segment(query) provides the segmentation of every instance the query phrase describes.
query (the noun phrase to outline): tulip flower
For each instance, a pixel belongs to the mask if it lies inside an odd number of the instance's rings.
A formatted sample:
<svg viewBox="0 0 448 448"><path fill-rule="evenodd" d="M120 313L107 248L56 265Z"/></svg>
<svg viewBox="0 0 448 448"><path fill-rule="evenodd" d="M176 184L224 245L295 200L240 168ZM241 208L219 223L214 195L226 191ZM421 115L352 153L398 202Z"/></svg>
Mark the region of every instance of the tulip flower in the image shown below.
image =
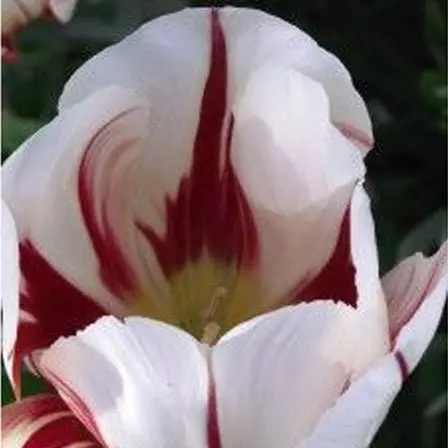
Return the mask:
<svg viewBox="0 0 448 448"><path fill-rule="evenodd" d="M3 0L1 6L2 47L2 58L6 60L13 60L17 58L17 53L14 42L13 35L17 30L25 26L31 21L40 16L45 15L52 17L63 23L67 22L72 16L77 0Z"/></svg>
<svg viewBox="0 0 448 448"><path fill-rule="evenodd" d="M231 8L213 9L189 9L151 21L125 40L92 58L71 77L59 101L59 115L9 158L3 168L3 195L17 225L20 261L20 306L3 316L14 332L5 332L4 361L17 395L20 391L20 372L23 361L52 385L55 392L27 398L3 409L3 436L6 447L43 446L54 440L61 446L149 447L197 447L362 448L369 444L403 382L417 364L433 336L446 299L446 244L431 258L413 255L380 280L373 220L362 183L365 172L363 158L373 144L368 113L344 66L300 30L259 11ZM13 287L2 300L16 303Z"/></svg>

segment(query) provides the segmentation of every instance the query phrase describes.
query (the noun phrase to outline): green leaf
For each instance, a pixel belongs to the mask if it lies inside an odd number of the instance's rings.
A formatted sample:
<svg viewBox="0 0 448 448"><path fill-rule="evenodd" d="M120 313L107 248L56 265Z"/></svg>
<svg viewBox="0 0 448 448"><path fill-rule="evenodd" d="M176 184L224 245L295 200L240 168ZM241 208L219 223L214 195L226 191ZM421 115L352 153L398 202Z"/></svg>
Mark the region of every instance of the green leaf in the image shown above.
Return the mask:
<svg viewBox="0 0 448 448"><path fill-rule="evenodd" d="M426 408L423 415L427 418L433 418L447 412L448 394L447 390L436 397Z"/></svg>
<svg viewBox="0 0 448 448"><path fill-rule="evenodd" d="M408 233L399 246L398 255L398 261L399 261L417 252L430 253L440 246L447 237L447 230L446 226L447 220L447 209L439 209Z"/></svg>
<svg viewBox="0 0 448 448"><path fill-rule="evenodd" d="M27 370L24 370L22 374L22 396L25 397L31 395L35 395L39 393L49 391L49 386L42 379L36 376ZM8 378L2 364L2 385L1 402L2 406L6 404L10 403L14 401L14 395Z"/></svg>

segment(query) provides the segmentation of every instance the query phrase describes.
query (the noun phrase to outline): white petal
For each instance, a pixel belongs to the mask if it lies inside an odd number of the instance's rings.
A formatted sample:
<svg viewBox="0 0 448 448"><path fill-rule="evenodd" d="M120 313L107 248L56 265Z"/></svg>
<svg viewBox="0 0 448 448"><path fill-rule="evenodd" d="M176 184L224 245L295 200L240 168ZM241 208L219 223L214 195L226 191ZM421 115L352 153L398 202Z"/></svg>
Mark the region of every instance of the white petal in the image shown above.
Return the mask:
<svg viewBox="0 0 448 448"><path fill-rule="evenodd" d="M350 206L351 226L350 238L351 240L351 251L353 260L356 270L356 284L359 296L360 307L369 307L372 301L378 302L378 295L382 300L382 289L379 276L379 265L375 229L373 218L370 205L370 200L363 187L362 182L356 186Z"/></svg>
<svg viewBox="0 0 448 448"><path fill-rule="evenodd" d="M349 73L340 61L333 55L318 46L316 42L302 31L282 20L257 10L227 7L219 11L222 20L228 44L232 75L230 82L230 97L239 96L247 81L254 72L266 65L291 68L322 84L329 99L331 120L336 123L348 125L352 129L356 129L366 144L360 144L365 152L370 148L372 139L371 123L364 103L354 87Z"/></svg>
<svg viewBox="0 0 448 448"><path fill-rule="evenodd" d="M142 318L128 318L124 324L111 317L105 317L76 336L65 340L61 339L42 355L38 363L41 373L55 385L61 395L81 420L91 429L92 420L107 445L119 448L176 447L186 447L197 448L206 446L206 418L208 391L208 375L207 366L199 345L191 336L171 326Z"/></svg>
<svg viewBox="0 0 448 448"><path fill-rule="evenodd" d="M77 71L67 85L60 101L60 107L65 107L78 101L102 85L116 83L133 88L150 97L161 109L161 114L167 125L175 123L176 133L165 138L169 152L183 136L188 138L184 143L190 142L189 132L183 134L189 123L188 112L196 107L206 71L208 61L207 44L209 37L207 32L210 9L189 9L154 20L120 44L109 49L94 58ZM370 121L364 103L354 88L349 74L338 59L318 46L309 36L290 24L262 12L250 9L228 7L219 10L227 43L230 69L229 86L229 98L232 103L240 94L251 74L265 64L292 68L321 83L330 99L332 121L354 130L369 147L372 139ZM167 109L171 109L171 118L163 117ZM177 105L177 109L173 107L173 100Z"/></svg>
<svg viewBox="0 0 448 448"><path fill-rule="evenodd" d="M12 375L11 366L7 358L11 352L15 343L17 334L17 328L19 317L19 279L20 275L19 266L18 241L14 220L9 209L6 204L2 200L1 217L1 290L0 309L2 312L2 352L5 357L5 365L8 370L8 375Z"/></svg>
<svg viewBox="0 0 448 448"><path fill-rule="evenodd" d="M364 165L359 151L348 141L340 136L329 120L328 100L322 87L312 80L290 69L278 67L264 67L252 75L241 99L235 106L235 130L233 150L233 160L241 182L254 209L261 245L261 276L265 288L275 298L312 277L325 265L335 246L344 213L349 202L354 183L364 175Z"/></svg>
<svg viewBox="0 0 448 448"><path fill-rule="evenodd" d="M260 243L260 263L258 275L267 300L271 302L278 302L279 298L283 298L287 302L291 301L296 302L295 298L300 298L300 290L314 278L316 277L329 260L336 248L337 241L342 229L342 222L353 191L353 186L348 186L336 190L332 195L291 216L285 216L277 213L259 209L254 211Z"/></svg>
<svg viewBox="0 0 448 448"><path fill-rule="evenodd" d="M314 297L310 293L320 294L316 297L330 297L336 300L341 300L355 307L360 324L363 329L361 333L362 349L358 351L354 363L358 372L372 360L388 352L390 344L388 329L388 321L387 310L381 287L374 225L370 207L370 201L363 188L361 182L355 188L350 205L349 222L349 230L344 237L344 228L342 228L338 243L330 260L323 269L304 290L298 292L298 297L304 297L309 300Z"/></svg>
<svg viewBox="0 0 448 448"><path fill-rule="evenodd" d="M212 354L212 370L216 386L218 419L223 447L230 448L254 446L258 448L285 448L293 446L309 435L322 413L333 405L353 371L353 364L357 351L362 350L361 339L362 329L354 309L345 305L319 301L294 307L284 308L255 321L252 325L246 323L240 331L236 329L218 343Z"/></svg>
<svg viewBox="0 0 448 448"><path fill-rule="evenodd" d="M395 338L398 333L405 324L410 320L421 304L429 295L437 285L446 271L446 262L448 245L446 242L438 253L427 259L420 253L406 259L385 275L382 280L384 291L388 306L390 330L392 338Z"/></svg>
<svg viewBox="0 0 448 448"><path fill-rule="evenodd" d="M6 34L13 31L14 27L18 24L22 23L26 20L22 12L21 14L20 8L17 5L15 0L4 0L2 3L1 26L4 34Z"/></svg>
<svg viewBox="0 0 448 448"><path fill-rule="evenodd" d="M44 7L45 0L3 0L1 7L1 19L2 35L10 33L14 31L28 22L41 14Z"/></svg>
<svg viewBox="0 0 448 448"><path fill-rule="evenodd" d="M432 291L398 336L393 353L386 356L349 387L334 407L325 414L319 422L310 438L300 444L297 448L367 448L386 415L389 408L401 385L402 377L417 364L433 335L445 300L446 288L445 281L439 277L436 283L432 283ZM389 274L386 283L386 292L403 292L412 282L414 273L420 281L420 274L438 271L442 266L443 250L429 263L419 256L410 258Z"/></svg>
<svg viewBox="0 0 448 448"><path fill-rule="evenodd" d="M69 21L73 15L77 0L49 0L49 6L51 10L55 16L58 20L64 23Z"/></svg>
<svg viewBox="0 0 448 448"><path fill-rule="evenodd" d="M95 439L82 425L57 395L47 394L38 394L17 402L2 407L2 446L6 448L38 448L54 446L61 448L98 448L102 446Z"/></svg>
<svg viewBox="0 0 448 448"><path fill-rule="evenodd" d="M370 135L370 125L364 104L354 89L349 74L339 61L317 46L315 42L295 27L261 12L247 9L224 8L218 10L226 41L228 74L228 107L236 116L233 155L233 161L257 216L263 255L261 277L266 279L262 286L272 285L267 295L274 298L302 281L304 276L312 278L330 256L350 194L349 190L364 173L362 158L355 145L345 138L333 124L342 122ZM102 86L111 83L131 88L150 101L153 107L148 129L151 148L140 161L147 180L137 188L140 212L150 209L150 217L140 219L151 223L161 235L164 229L163 217L154 225L154 216L164 210L165 194L175 198L180 179L189 168L203 90L210 63L210 37L211 9L189 9L154 20L120 43L102 52L79 69L67 84L60 101L60 108L65 109ZM315 234L327 235L313 251L309 251L307 242L312 241ZM283 251L285 255L278 264L284 272L281 276L272 264ZM270 250L287 245L288 250ZM283 215L288 215L288 221L282 220ZM309 255L305 261L304 252Z"/></svg>
<svg viewBox="0 0 448 448"><path fill-rule="evenodd" d="M360 364L364 364L363 357L371 351L377 355L386 353L390 347L388 328L388 319L386 305L382 290L379 274L379 265L374 224L370 206L370 201L362 185L356 186L351 205L351 254L356 271L355 280L358 293L357 306L357 311L363 322L363 329L365 337L363 350L359 352ZM373 356L369 353L368 357Z"/></svg>
<svg viewBox="0 0 448 448"><path fill-rule="evenodd" d="M396 281L401 279L403 289L394 289L393 292L402 292L401 298L405 301L410 301L399 310L395 307L396 312L403 312L403 315L395 314L395 317L400 317L399 322L402 326L398 331L393 349L400 354L403 377L413 371L431 342L441 318L446 301L448 288L448 280L446 260L447 248L446 242L438 253L427 261L418 255L406 260L393 271L387 282L386 292L392 292L391 287L394 275ZM423 282L426 287L422 292L419 282ZM413 269L409 270L409 264L413 265ZM392 329L396 322L392 322ZM406 286L410 287L406 292ZM395 303L394 308L397 303L395 298Z"/></svg>
<svg viewBox="0 0 448 448"><path fill-rule="evenodd" d="M182 176L189 166L199 115L199 108L210 61L210 15L206 9L194 10L188 9L153 20L119 43L98 54L77 70L66 85L59 102L59 109L63 110L78 102L105 85L113 84L134 90L139 95L148 100L152 107L150 120L146 126L153 151L148 151L145 157L145 166L156 167L148 178L154 177L165 186L164 190L174 193Z"/></svg>
<svg viewBox="0 0 448 448"><path fill-rule="evenodd" d="M393 354L389 354L376 363L360 378L349 387L338 400L334 407L324 414L313 431L312 435L297 446L297 448L367 448L384 419L393 400L401 387L401 381L400 370Z"/></svg>
<svg viewBox="0 0 448 448"><path fill-rule="evenodd" d="M100 278L97 254L93 250L93 238L89 238L81 211L79 188L79 169L82 157L95 138L99 139L98 146L106 152L101 165L103 169L91 180L92 189L105 188L103 184L111 188L117 188L122 174L118 168L129 163L127 158L138 150L145 133L148 111L147 105L130 92L112 86L102 90L78 105L61 114L27 141L7 160L2 169L3 196L10 207L15 218L21 240L30 240L44 257L67 279L79 286L81 290L97 298L101 305L110 311L120 312L121 303L113 298ZM114 169L113 175L118 179L112 186L107 185L107 169L111 170L111 164ZM96 194L94 208L102 206L101 198ZM112 230L127 234L128 229L119 227ZM117 202L123 198L116 194L110 198ZM123 151L126 142L133 151ZM124 245L124 238L118 238L120 243Z"/></svg>
<svg viewBox="0 0 448 448"><path fill-rule="evenodd" d="M348 215L344 218L337 244L329 261L311 282L302 289L296 292L296 301L303 300L309 301L319 297L330 297L334 300L342 301L356 308L359 319L364 322L364 347L359 353L359 364L364 366L365 360L386 353L389 349L388 319L386 306L382 291L379 275L378 260L374 225L369 200L363 188L361 182L355 188L351 201Z"/></svg>
<svg viewBox="0 0 448 448"><path fill-rule="evenodd" d="M323 88L313 80L289 68L268 66L254 72L235 107L235 142L233 150L233 159L249 197L258 205L277 212L289 215L295 213L328 196L337 188L351 183L362 177L365 170L361 156L355 147L335 130L329 120L329 101Z"/></svg>

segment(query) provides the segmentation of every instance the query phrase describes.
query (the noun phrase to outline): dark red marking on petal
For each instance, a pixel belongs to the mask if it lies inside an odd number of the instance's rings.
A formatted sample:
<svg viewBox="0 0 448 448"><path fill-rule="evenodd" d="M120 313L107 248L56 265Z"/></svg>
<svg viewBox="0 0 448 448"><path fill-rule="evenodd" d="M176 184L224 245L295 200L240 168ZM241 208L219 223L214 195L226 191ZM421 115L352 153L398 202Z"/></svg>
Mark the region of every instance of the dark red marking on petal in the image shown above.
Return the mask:
<svg viewBox="0 0 448 448"><path fill-rule="evenodd" d="M46 4L43 9L41 15L41 17L45 20L53 20L57 19L52 9L49 4Z"/></svg>
<svg viewBox="0 0 448 448"><path fill-rule="evenodd" d="M210 381L208 402L207 417L207 438L208 448L221 448L221 441L219 427L218 414L217 409L216 388L212 377Z"/></svg>
<svg viewBox="0 0 448 448"><path fill-rule="evenodd" d="M6 62L17 62L20 58L17 47L14 37L10 34L6 35L7 34L2 34L1 38L2 50L2 59Z"/></svg>
<svg viewBox="0 0 448 448"><path fill-rule="evenodd" d="M103 446L107 446L103 439L100 431L93 414L85 403L72 387L67 384L61 377L46 369L39 369L38 367L39 372L52 384L61 395L64 401L71 410L90 432Z"/></svg>
<svg viewBox="0 0 448 448"><path fill-rule="evenodd" d="M19 384L21 362L24 357L36 349L46 347L62 336L68 336L94 322L106 313L92 298L82 292L62 276L39 252L28 239L20 243L19 251L22 280L20 298L20 310L34 317L32 321L21 319L18 329L14 353L8 354L9 357L14 356L13 363L13 379L16 383L16 392L20 393Z"/></svg>
<svg viewBox="0 0 448 448"><path fill-rule="evenodd" d="M233 117L227 113L227 61L225 37L219 18L218 9L211 9L211 59L210 70L205 84L200 111L199 122L193 149L193 157L190 174L181 180L175 199L167 198L165 203L167 227L165 235L161 237L150 227L141 222L135 223L153 247L164 272L168 274L184 265L187 260L197 261L205 248L214 257L226 263L233 261L238 265L249 266L255 261L258 255L258 242L255 223L249 204L238 180L231 162L230 154L233 132Z"/></svg>
<svg viewBox="0 0 448 448"><path fill-rule="evenodd" d="M216 233L213 240L216 244L217 255L222 259L226 259L237 258L237 264L246 267L250 267L254 261L258 260L258 245L257 230L250 206L246 198L242 187L237 177L234 169L231 163L231 148L234 125L234 118L232 114L230 118L228 134L226 141L224 167L220 185L222 194L222 198L219 224L216 228ZM233 249L229 254L228 250L229 248Z"/></svg>
<svg viewBox="0 0 448 448"><path fill-rule="evenodd" d="M24 448L61 447L68 446L77 443L89 443L88 447L99 448L102 446L94 440L78 420L72 415L68 415L48 423L33 434L22 447Z"/></svg>
<svg viewBox="0 0 448 448"><path fill-rule="evenodd" d="M408 365L406 360L403 354L400 350L398 350L394 352L394 356L396 360L399 367L402 378L403 381L407 379L410 373Z"/></svg>
<svg viewBox="0 0 448 448"><path fill-rule="evenodd" d="M348 376L345 380L341 390L340 395L343 395L349 388L352 383L350 378Z"/></svg>
<svg viewBox="0 0 448 448"><path fill-rule="evenodd" d="M371 149L373 147L374 143L373 139L367 134L351 125L347 123L336 123L336 126L343 135L350 140L354 141L362 146L367 150Z"/></svg>
<svg viewBox="0 0 448 448"><path fill-rule="evenodd" d="M7 30L3 30L1 37L2 45L2 59L6 62L15 62L20 59L19 54L15 40L13 36L16 32L20 30L26 23L32 21L34 17L25 4L20 0L15 0L15 6L19 9L22 16L22 20L18 20L11 26Z"/></svg>
<svg viewBox="0 0 448 448"><path fill-rule="evenodd" d="M387 300L390 326L390 338L392 345L395 345L396 339L404 326L409 322L432 291L443 272L445 272L446 266L446 259L447 247L443 246L438 253L433 255L435 259L434 263L430 268L430 272L427 279L426 284L422 292L412 300L410 300L412 306L405 306L399 316L393 315L391 311L391 305L390 300ZM407 291L402 291L400 297L397 297L397 301L400 301L401 295L405 297L407 292L415 287L414 283L415 281L414 277L416 274L418 267L414 265L411 273L409 276ZM401 305L410 305L405 302L401 301Z"/></svg>
<svg viewBox="0 0 448 448"><path fill-rule="evenodd" d="M92 187L97 166L93 158L98 156L98 151L101 151L101 140L108 131L108 129L132 111L128 110L118 115L99 129L90 141L82 157L78 174L78 194L82 216L98 260L101 278L108 289L117 296L122 298L136 290L137 281L134 273L119 245L105 211L107 198L101 198L101 212L95 210L96 198ZM115 148L115 159L120 157L120 150L125 151L127 147L132 147L133 141L126 141L121 144L119 148Z"/></svg>
<svg viewBox="0 0 448 448"><path fill-rule="evenodd" d="M206 240L212 238L213 227L217 224L217 220L210 216L210 209L212 204L220 199L219 183L220 171L220 151L222 143L222 135L226 111L226 93L227 83L226 50L223 32L219 23L217 10L212 10L212 43L211 66L204 90L200 112L199 124L194 144L192 165L190 179L190 211L189 246L190 256L196 260L200 255L201 250Z"/></svg>
<svg viewBox="0 0 448 448"><path fill-rule="evenodd" d="M32 396L18 402L12 403L2 408L2 434L5 439L11 434L14 434L21 426L26 431L33 422L39 421L43 423L42 419L48 417L55 416L54 420L49 421L45 424L37 425L35 430L22 446L25 448L60 447L82 442L87 447L100 448L101 446L79 421L70 412L68 408L58 395L43 394L36 396Z"/></svg>
<svg viewBox="0 0 448 448"><path fill-rule="evenodd" d="M337 243L332 255L328 262L316 277L302 289L301 284L296 288L296 292L292 301L297 302L303 301L307 302L319 299L331 299L337 302L341 301L346 304L356 308L357 304L357 290L355 282L355 277L356 271L352 261L351 250L350 227L350 207L348 207L343 218Z"/></svg>

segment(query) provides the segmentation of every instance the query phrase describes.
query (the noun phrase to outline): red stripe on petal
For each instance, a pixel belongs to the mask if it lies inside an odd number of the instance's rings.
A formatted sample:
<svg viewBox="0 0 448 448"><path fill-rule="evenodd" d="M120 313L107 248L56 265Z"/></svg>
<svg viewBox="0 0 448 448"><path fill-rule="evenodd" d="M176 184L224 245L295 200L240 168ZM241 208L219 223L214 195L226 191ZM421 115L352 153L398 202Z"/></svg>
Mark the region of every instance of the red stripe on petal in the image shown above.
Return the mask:
<svg viewBox="0 0 448 448"><path fill-rule="evenodd" d="M108 189L113 181L111 178L112 170L125 150L133 147L137 139L128 139L117 144L111 151L109 146L104 146L108 151L107 160L103 160L101 156L106 157L101 151L109 132L113 132L113 127L134 110L128 110L118 115L114 119L102 126L92 138L84 153L80 164L78 176L78 195L80 203L81 212L94 249L99 262L100 276L106 286L113 293L119 297L123 297L135 291L137 283L136 276L120 246L106 213L108 197ZM104 197L96 197L94 190L94 183L99 175L97 169L104 169L103 189ZM99 201L101 205L98 210L95 206Z"/></svg>
<svg viewBox="0 0 448 448"><path fill-rule="evenodd" d="M42 394L13 403L2 408L2 440L5 444L25 448L60 448L67 447L77 444L84 447L100 448L101 446L70 411L58 395Z"/></svg>
<svg viewBox="0 0 448 448"><path fill-rule="evenodd" d="M44 7L41 14L41 18L45 19L46 20L57 20L57 18L54 13L52 9L49 4L48 4L44 6Z"/></svg>
<svg viewBox="0 0 448 448"><path fill-rule="evenodd" d="M190 179L190 207L189 214L190 222L189 235L190 257L195 260L200 256L204 243L213 244L214 228L218 223L216 217L211 215L210 211L220 200L220 154L226 109L227 69L225 40L218 16L218 10L212 10L212 36L211 65L204 91L200 112L200 118L193 151L193 159Z"/></svg>
<svg viewBox="0 0 448 448"><path fill-rule="evenodd" d="M92 413L88 407L77 393L60 377L47 369L43 369L38 366L36 367L42 375L47 380L54 386L60 395L71 410L96 439L106 446L98 426Z"/></svg>
<svg viewBox="0 0 448 448"><path fill-rule="evenodd" d="M391 308L389 304L388 305L390 328L390 335L391 341L394 345L397 337L403 327L409 322L420 307L424 301L427 296L428 296L435 279L437 278L438 270L434 268L429 277L428 282L422 292L416 297L414 299L411 304L406 303L403 295L401 298L403 305L402 313L398 319L396 315L392 315ZM406 305L411 305L407 307Z"/></svg>
<svg viewBox="0 0 448 448"><path fill-rule="evenodd" d="M230 121L226 144L226 149L223 173L220 186L221 190L221 197L219 215L220 219L213 235L213 240L217 257L225 260L229 262L235 260L238 265L249 267L258 259L259 251L257 232L256 226L251 209L244 192L231 163L231 149L234 126L234 118L232 114Z"/></svg>
<svg viewBox="0 0 448 448"><path fill-rule="evenodd" d="M2 53L2 59L6 62L15 62L19 60L19 55L16 42L12 34L10 33L7 35L3 33L1 37Z"/></svg>
<svg viewBox="0 0 448 448"><path fill-rule="evenodd" d="M357 304L357 290L355 282L355 276L356 272L353 263L351 253L350 228L350 209L348 208L344 216L336 246L330 259L318 275L308 284L302 290L302 285L298 285L294 297L293 302L303 301L308 302L318 299L323 299L327 298L337 302L341 301L346 304L356 308Z"/></svg>
<svg viewBox="0 0 448 448"><path fill-rule="evenodd" d="M421 254L417 254L404 260L382 279L384 291L388 308L391 341L394 345L397 337L402 328L409 322L425 300L431 293L446 270L448 245L445 243L436 254L429 258L424 258Z"/></svg>
<svg viewBox="0 0 448 448"><path fill-rule="evenodd" d="M221 441L219 429L219 425L217 412L216 389L213 379L211 379L209 396L208 400L207 421L207 438L208 448L221 448Z"/></svg>
<svg viewBox="0 0 448 448"><path fill-rule="evenodd" d="M26 320L21 319L18 330L14 353L7 355L16 357L13 362L15 373L14 383L19 381L20 363L24 356L36 349L46 347L62 336L68 336L92 323L105 314L104 310L90 297L82 292L62 276L39 252L28 239L20 243L19 251L22 280L20 299L20 309L32 318Z"/></svg>
<svg viewBox="0 0 448 448"><path fill-rule="evenodd" d="M137 225L154 249L165 273L168 274L184 265L187 260L196 261L206 250L213 256L221 261L249 265L257 258L258 244L255 222L247 200L235 174L230 158L230 153L233 131L233 117L229 117L227 110L227 60L225 36L219 18L218 9L211 9L211 59L210 70L205 84L200 111L199 122L193 149L193 157L190 174L182 179L175 199L166 198L166 233L162 239L157 233L142 222Z"/></svg>
<svg viewBox="0 0 448 448"><path fill-rule="evenodd" d="M351 140L361 146L368 150L372 148L374 143L373 139L369 135L347 123L336 123L336 126L339 130L347 139Z"/></svg>
<svg viewBox="0 0 448 448"><path fill-rule="evenodd" d="M407 379L410 373L408 365L406 360L402 352L398 350L394 352L394 356L396 360L399 367L402 378L403 381Z"/></svg>
<svg viewBox="0 0 448 448"><path fill-rule="evenodd" d="M32 436L23 446L23 448L53 448L68 447L75 443L86 443L86 437L89 437L87 432L77 420L74 416L65 416L67 417L62 417L46 425ZM99 443L89 440L89 446L94 447L100 447Z"/></svg>

